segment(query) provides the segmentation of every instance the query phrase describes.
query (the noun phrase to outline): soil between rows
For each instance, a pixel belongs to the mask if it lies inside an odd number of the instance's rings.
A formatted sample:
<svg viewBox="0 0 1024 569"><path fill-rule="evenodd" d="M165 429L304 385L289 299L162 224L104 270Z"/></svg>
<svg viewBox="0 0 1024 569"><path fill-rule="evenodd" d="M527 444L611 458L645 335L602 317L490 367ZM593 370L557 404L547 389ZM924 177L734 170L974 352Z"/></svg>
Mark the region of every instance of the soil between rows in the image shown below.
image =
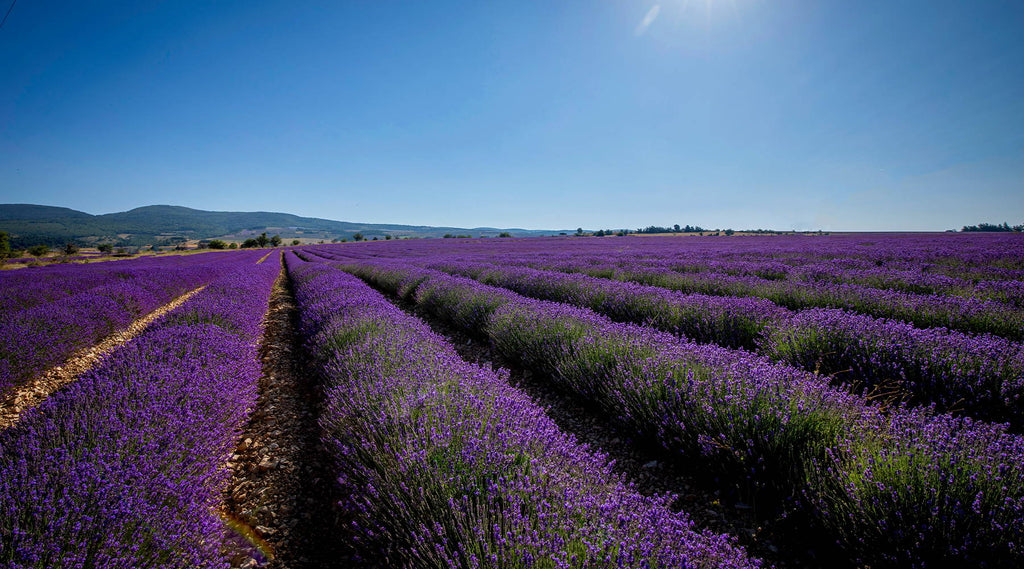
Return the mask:
<svg viewBox="0 0 1024 569"><path fill-rule="evenodd" d="M350 542L340 537L337 498L327 455L321 448L317 421L321 397L315 374L310 373L297 333L297 311L288 273L283 269L273 289L260 350L262 368L257 405L228 465L232 471L232 478L224 498L224 516L236 532L227 545L234 568L294 569L349 566L352 555Z"/></svg>

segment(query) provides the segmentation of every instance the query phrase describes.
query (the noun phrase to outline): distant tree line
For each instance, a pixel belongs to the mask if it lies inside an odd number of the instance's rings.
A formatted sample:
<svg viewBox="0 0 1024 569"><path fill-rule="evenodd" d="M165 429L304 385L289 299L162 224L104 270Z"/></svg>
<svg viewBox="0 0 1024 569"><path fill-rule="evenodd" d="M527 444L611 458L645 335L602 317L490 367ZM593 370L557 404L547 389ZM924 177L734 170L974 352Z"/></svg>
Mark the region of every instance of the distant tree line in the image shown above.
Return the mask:
<svg viewBox="0 0 1024 569"><path fill-rule="evenodd" d="M643 228L638 228L635 233L642 234L673 233L699 233L707 230L699 226L693 226L689 225L681 226L676 224L671 227L654 226L654 225Z"/></svg>
<svg viewBox="0 0 1024 569"><path fill-rule="evenodd" d="M961 230L963 232L1024 232L1024 224L1020 225L1010 226L1005 222L1001 224L997 224L981 223L977 225L963 226Z"/></svg>
<svg viewBox="0 0 1024 569"><path fill-rule="evenodd" d="M282 245L282 240L278 234L268 238L266 232L262 232L258 237L246 239L242 244L240 248L261 248L269 246L278 247Z"/></svg>

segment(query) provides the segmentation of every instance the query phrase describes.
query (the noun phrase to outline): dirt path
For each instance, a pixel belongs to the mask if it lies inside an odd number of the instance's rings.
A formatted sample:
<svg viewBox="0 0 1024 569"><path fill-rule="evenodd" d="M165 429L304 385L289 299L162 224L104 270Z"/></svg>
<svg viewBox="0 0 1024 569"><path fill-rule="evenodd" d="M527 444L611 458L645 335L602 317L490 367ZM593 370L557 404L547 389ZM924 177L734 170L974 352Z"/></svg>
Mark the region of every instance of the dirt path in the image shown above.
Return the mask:
<svg viewBox="0 0 1024 569"><path fill-rule="evenodd" d="M345 550L346 541L338 538L333 485L318 436L317 412L320 395L312 375L306 372L297 334L297 312L287 272L283 269L272 293L260 354L263 369L257 406L230 464L233 476L225 495L223 515L237 534L230 544L233 568L266 567L280 569L347 566L351 554Z"/></svg>
<svg viewBox="0 0 1024 569"><path fill-rule="evenodd" d="M4 396L0 401L0 430L15 424L24 412L38 405L63 385L70 383L98 364L105 356L135 337L161 316L176 308L204 289L204 285L177 297L178 298L135 321L126 328L110 335L99 343L79 351L59 366L49 369L26 385Z"/></svg>

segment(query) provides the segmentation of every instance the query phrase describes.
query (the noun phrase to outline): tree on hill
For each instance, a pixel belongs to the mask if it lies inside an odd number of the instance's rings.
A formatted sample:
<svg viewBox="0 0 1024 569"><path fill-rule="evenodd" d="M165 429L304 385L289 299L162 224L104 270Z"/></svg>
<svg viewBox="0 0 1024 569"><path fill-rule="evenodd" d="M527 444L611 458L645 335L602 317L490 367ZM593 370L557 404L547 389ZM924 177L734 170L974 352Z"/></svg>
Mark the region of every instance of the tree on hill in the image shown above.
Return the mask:
<svg viewBox="0 0 1024 569"><path fill-rule="evenodd" d="M49 253L50 247L46 245L40 244L28 248L27 250L29 254L35 257L41 257Z"/></svg>
<svg viewBox="0 0 1024 569"><path fill-rule="evenodd" d="M266 232L262 232L260 236L256 238L256 240L258 247L266 247L270 243L270 239L267 236Z"/></svg>
<svg viewBox="0 0 1024 569"><path fill-rule="evenodd" d="M79 247L71 242L65 244L63 251L64 256L71 256L76 255L79 251Z"/></svg>
<svg viewBox="0 0 1024 569"><path fill-rule="evenodd" d="M227 244L225 241L218 239L214 239L208 242L208 246L210 249L217 250L222 250L227 248Z"/></svg>
<svg viewBox="0 0 1024 569"><path fill-rule="evenodd" d="M276 234L270 238L270 245L273 247L277 247L281 246L282 242L282 240L280 236Z"/></svg>

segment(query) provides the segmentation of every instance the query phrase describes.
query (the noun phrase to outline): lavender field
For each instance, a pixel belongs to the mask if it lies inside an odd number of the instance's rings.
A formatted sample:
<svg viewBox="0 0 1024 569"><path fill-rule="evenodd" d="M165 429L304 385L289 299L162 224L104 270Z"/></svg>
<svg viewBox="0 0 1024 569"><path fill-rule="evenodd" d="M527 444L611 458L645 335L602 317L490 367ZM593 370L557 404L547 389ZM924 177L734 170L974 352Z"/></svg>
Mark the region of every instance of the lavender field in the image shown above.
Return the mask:
<svg viewBox="0 0 1024 569"><path fill-rule="evenodd" d="M0 567L580 567L1018 567L1024 564L1024 240L1017 233L784 236L415 239L240 251L0 271L0 416L10 418L0 429Z"/></svg>

